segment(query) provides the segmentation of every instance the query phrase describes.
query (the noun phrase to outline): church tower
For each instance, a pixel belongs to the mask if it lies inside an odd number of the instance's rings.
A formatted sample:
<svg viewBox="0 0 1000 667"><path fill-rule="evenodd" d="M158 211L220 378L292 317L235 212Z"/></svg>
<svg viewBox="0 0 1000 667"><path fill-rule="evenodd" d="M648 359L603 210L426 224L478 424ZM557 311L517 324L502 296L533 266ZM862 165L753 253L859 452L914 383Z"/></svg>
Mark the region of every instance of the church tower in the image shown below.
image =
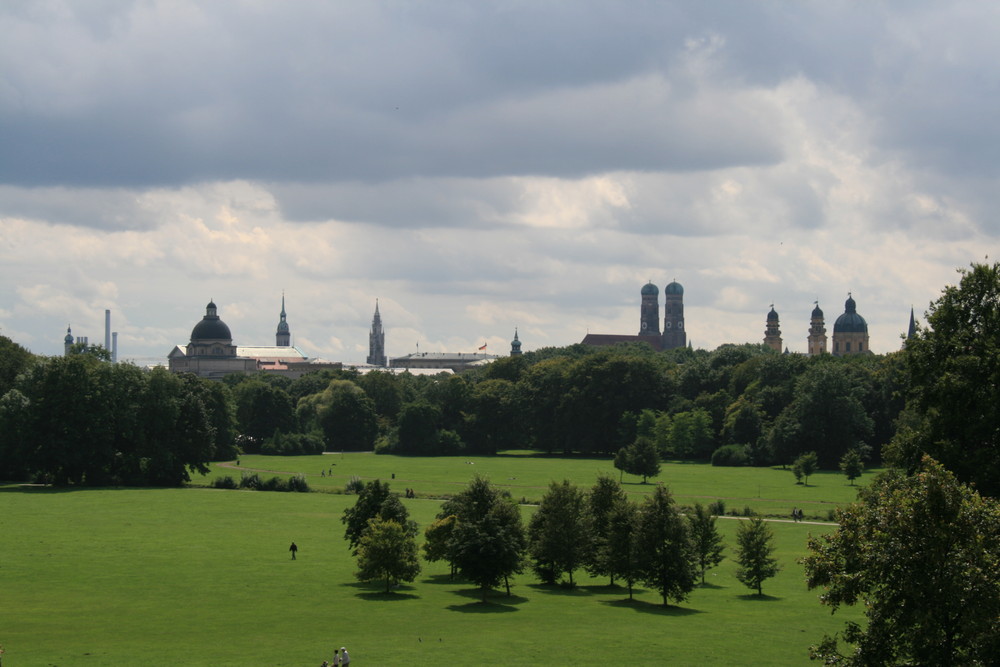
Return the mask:
<svg viewBox="0 0 1000 667"><path fill-rule="evenodd" d="M664 325L662 337L664 349L668 350L686 346L686 335L684 327L683 295L684 291L682 286L674 280L666 286L664 290L665 299L664 308Z"/></svg>
<svg viewBox="0 0 1000 667"><path fill-rule="evenodd" d="M286 320L285 304L284 293L282 296L282 304L279 322L277 326L276 337L276 346L283 347L290 346L290 331L289 326Z"/></svg>
<svg viewBox="0 0 1000 667"><path fill-rule="evenodd" d="M378 305L378 301L376 301L376 306L373 318L371 330L369 337L369 354L367 358L367 364L375 366L386 366L387 362L384 345L385 345L385 336L383 328Z"/></svg>
<svg viewBox="0 0 1000 667"><path fill-rule="evenodd" d="M811 357L827 353L827 340L824 317L824 313L820 308L817 301L811 315L810 326L808 340L808 353Z"/></svg>
<svg viewBox="0 0 1000 667"><path fill-rule="evenodd" d="M67 332L64 338L64 354L68 356L71 352L71 349L74 342L74 338L71 332L71 328L68 324L67 328Z"/></svg>
<svg viewBox="0 0 1000 667"><path fill-rule="evenodd" d="M779 325L779 316L772 303L770 312L767 314L764 344L778 352L782 352L782 340Z"/></svg>
<svg viewBox="0 0 1000 667"><path fill-rule="evenodd" d="M518 337L517 329L515 329L515 334L513 339L511 343L511 349L510 356L517 356L522 354L521 347L521 343Z"/></svg>
<svg viewBox="0 0 1000 667"><path fill-rule="evenodd" d="M639 336L660 336L659 319L659 301L658 303L659 290L651 281L641 288L641 302L640 325Z"/></svg>

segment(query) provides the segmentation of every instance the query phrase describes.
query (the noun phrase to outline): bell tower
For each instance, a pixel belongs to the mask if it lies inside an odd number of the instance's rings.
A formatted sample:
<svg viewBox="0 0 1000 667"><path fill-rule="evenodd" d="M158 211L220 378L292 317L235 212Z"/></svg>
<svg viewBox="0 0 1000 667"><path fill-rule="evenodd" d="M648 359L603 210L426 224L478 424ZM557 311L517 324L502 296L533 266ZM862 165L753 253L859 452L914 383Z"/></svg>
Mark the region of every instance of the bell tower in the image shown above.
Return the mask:
<svg viewBox="0 0 1000 667"><path fill-rule="evenodd" d="M808 340L808 352L810 356L818 356L827 352L827 340L824 317L824 313L820 308L817 301L811 315L810 326Z"/></svg>
<svg viewBox="0 0 1000 667"><path fill-rule="evenodd" d="M782 340L779 325L779 315L774 309L774 305L771 303L771 309L766 318L766 326L764 340L764 344L778 352L782 352Z"/></svg>
<svg viewBox="0 0 1000 667"><path fill-rule="evenodd" d="M686 338L683 300L684 288L674 280L666 286L664 290L665 299L664 308L664 325L662 337L663 343L663 348L667 350L686 346Z"/></svg>
<svg viewBox="0 0 1000 667"><path fill-rule="evenodd" d="M651 281L642 287L641 293L640 329L638 336L660 336L659 321L659 304L658 300L659 290Z"/></svg>

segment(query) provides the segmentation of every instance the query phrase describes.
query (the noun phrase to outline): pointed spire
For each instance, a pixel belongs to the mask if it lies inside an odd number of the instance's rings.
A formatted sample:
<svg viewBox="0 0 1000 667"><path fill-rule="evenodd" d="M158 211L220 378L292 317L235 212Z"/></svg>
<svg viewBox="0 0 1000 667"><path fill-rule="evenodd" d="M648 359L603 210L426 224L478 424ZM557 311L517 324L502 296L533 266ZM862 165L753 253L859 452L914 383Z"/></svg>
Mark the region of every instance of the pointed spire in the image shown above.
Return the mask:
<svg viewBox="0 0 1000 667"><path fill-rule="evenodd" d="M913 307L911 305L911 310L907 335L907 339L910 339L916 336L916 325L914 311Z"/></svg>

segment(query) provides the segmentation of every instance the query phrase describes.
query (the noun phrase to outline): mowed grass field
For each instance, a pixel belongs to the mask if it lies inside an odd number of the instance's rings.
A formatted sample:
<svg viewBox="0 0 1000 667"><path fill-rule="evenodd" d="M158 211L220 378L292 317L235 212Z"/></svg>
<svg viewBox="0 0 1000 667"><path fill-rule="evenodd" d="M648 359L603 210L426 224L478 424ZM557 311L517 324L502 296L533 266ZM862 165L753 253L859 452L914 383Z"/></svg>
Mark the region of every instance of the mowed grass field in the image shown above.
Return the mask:
<svg viewBox="0 0 1000 667"><path fill-rule="evenodd" d="M354 580L355 564L344 540L340 515L355 497L332 493L291 494L190 488L164 489L58 490L0 486L0 643L6 650L4 665L318 665L345 644L357 665L446 665L515 664L568 665L591 661L686 665L807 664L807 647L860 613L850 609L832 616L804 586L801 565L807 534L829 531L832 526L772 522L782 572L764 585L765 598L757 598L735 579L733 561L725 560L683 604L663 609L656 591L637 589L635 602L626 602L626 592L577 572L578 588L542 587L529 572L516 577L511 598L498 593L483 605L470 584L449 580L445 563L426 564L416 581L388 595ZM306 473L311 486L337 488L349 476L395 478L393 489L409 487L428 495L460 490L476 470L500 484L509 481L516 497L540 498L549 480L566 478L588 487L605 463L578 459L543 459L521 456L482 459L416 459L351 454L307 458L242 457L241 466ZM662 477L679 499L725 497L729 506L754 503L754 485L761 486L761 502L782 501L810 508L800 493L830 496L814 503L847 502L855 493L838 475L812 477L808 488L794 486L790 473L772 470L786 483L769 488L767 472L680 465L666 467ZM420 527L430 524L440 505L435 499L404 500ZM733 554L737 520L719 519L729 555ZM299 545L298 559L292 562L287 548L293 540ZM334 478L313 477L334 467Z"/></svg>

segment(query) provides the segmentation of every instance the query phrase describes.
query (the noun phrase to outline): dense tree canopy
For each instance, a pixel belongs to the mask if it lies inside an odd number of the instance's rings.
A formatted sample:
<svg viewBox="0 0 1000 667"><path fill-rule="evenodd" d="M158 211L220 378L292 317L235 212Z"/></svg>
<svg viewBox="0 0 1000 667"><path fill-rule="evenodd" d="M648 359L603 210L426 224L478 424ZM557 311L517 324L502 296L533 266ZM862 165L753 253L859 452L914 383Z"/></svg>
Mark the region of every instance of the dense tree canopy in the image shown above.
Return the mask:
<svg viewBox="0 0 1000 667"><path fill-rule="evenodd" d="M897 436L893 449L895 462L911 470L917 469L922 453L928 453L958 475L961 480L975 484L982 493L1000 496L1000 262L992 265L976 264L963 271L959 285L946 287L941 297L931 304L927 319L927 326L906 342L904 357L910 380L907 398L908 424Z"/></svg>
<svg viewBox="0 0 1000 667"><path fill-rule="evenodd" d="M545 583L554 583L560 575L567 574L570 586L574 583L573 572L585 564L591 549L593 536L587 510L585 493L565 480L561 483L551 483L537 510L531 518L528 530L528 547L535 571Z"/></svg>
<svg viewBox="0 0 1000 667"><path fill-rule="evenodd" d="M842 638L855 648L840 656L836 638L827 637L814 651L817 658L855 665L924 665L993 664L1000 653L1000 502L982 497L929 457L924 458L915 474L907 476L898 471L885 473L859 492L859 502L837 512L838 528L834 533L810 538L804 562L809 588L822 588L821 602L833 608L861 603L865 607L866 624L848 623Z"/></svg>
<svg viewBox="0 0 1000 667"><path fill-rule="evenodd" d="M14 477L29 476L59 484L131 484L173 485L188 481L190 471L207 472L207 463L215 458L221 445L227 455L231 452L232 408L226 394L206 387L209 381L174 375L160 368L147 373L129 364L108 364L88 354L49 358L34 365L18 378L14 387L0 402L0 460L9 461Z"/></svg>

